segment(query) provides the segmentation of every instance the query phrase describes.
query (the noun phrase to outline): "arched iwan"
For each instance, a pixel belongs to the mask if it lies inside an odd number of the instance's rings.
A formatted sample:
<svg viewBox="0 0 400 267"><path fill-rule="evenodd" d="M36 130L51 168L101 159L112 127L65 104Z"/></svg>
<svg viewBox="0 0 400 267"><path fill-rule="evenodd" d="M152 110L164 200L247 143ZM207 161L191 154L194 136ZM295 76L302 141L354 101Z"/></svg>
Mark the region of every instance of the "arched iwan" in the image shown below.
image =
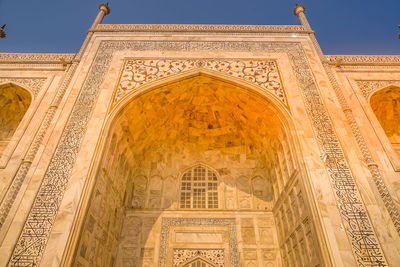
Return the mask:
<svg viewBox="0 0 400 267"><path fill-rule="evenodd" d="M289 264L291 250L303 245L302 265L308 266L321 264L320 245L314 227L315 221L310 212L310 199L306 192L304 179L308 179L302 171L296 141L291 133L295 132L288 110L280 100L257 86L215 75L207 70L195 71L177 75L174 80L152 83L153 87L143 86L132 92L117 105L109 115L101 145L94 160L98 163L89 180L94 181L91 195L82 197L88 201L82 204L86 207L78 217L83 219L81 225L76 227L76 243L68 247L74 248L73 265L95 265L97 260L106 265L125 265L140 266L144 265L165 266L167 262L179 261L172 256L178 249L190 254L193 250L202 251L210 247L216 251L205 258L213 263L219 252L224 250L224 266L250 265L249 259L240 259L238 255L245 252L238 245L238 240L257 249L273 248L266 263L275 266L281 264L285 266ZM299 244L290 241L294 231L299 238ZM182 175L190 176L190 183L183 183ZM187 205L180 205L190 199ZM105 238L98 238L99 233Z"/></svg>

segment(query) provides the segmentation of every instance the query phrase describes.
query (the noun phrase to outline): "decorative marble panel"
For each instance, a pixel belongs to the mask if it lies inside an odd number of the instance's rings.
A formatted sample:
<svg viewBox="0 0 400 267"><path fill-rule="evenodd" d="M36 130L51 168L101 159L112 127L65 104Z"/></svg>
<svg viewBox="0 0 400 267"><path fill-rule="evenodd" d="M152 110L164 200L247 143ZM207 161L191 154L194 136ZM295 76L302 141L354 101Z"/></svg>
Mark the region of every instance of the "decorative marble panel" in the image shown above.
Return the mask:
<svg viewBox="0 0 400 267"><path fill-rule="evenodd" d="M277 64L274 60L211 60L203 59L199 60L195 59L168 59L164 60L150 59L126 59L114 97L112 108L130 92L147 83L187 71L200 68L208 69L252 83L262 87L265 90L270 92L274 95L286 105L287 103L286 98L280 77Z"/></svg>

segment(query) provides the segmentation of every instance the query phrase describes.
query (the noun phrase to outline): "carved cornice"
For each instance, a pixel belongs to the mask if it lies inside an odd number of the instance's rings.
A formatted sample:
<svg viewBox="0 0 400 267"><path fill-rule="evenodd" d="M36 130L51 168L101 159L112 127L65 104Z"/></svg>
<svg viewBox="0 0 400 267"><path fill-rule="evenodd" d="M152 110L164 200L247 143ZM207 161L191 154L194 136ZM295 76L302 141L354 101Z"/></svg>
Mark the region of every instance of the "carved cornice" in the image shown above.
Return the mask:
<svg viewBox="0 0 400 267"><path fill-rule="evenodd" d="M327 59L330 64L335 64L340 61L340 64L345 65L400 65L400 55L326 55Z"/></svg>
<svg viewBox="0 0 400 267"><path fill-rule="evenodd" d="M105 32L215 32L228 33L236 32L253 33L251 32L257 33L262 32L266 33L277 32L307 32L302 25L297 25L211 25L189 24L100 24L92 31Z"/></svg>
<svg viewBox="0 0 400 267"><path fill-rule="evenodd" d="M75 55L76 54L70 54L64 53L60 54L52 53L0 53L0 64L3 63L37 63L41 64L46 63L60 63L61 65L60 58L64 58L65 61L70 62L71 62Z"/></svg>

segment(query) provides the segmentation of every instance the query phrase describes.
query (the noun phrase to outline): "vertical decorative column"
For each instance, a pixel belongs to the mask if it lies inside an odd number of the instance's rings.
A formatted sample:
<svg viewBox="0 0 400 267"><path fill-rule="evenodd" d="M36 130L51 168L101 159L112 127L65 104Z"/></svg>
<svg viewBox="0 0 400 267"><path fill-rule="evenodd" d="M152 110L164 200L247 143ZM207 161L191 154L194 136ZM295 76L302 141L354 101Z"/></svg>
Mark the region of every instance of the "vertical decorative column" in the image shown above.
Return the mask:
<svg viewBox="0 0 400 267"><path fill-rule="evenodd" d="M46 133L59 105L61 102L83 55L94 33L89 30L85 39L79 51L67 68L65 77L62 84L58 90L42 120L41 124L18 169L0 206L0 228L5 227L4 224L17 195L19 192L29 170ZM23 231L35 233L40 232L36 241L32 240L24 240L21 247L21 239L19 239L13 251L13 254L8 265L19 265L19 261L23 260L25 266L35 266L39 263L47 241L48 234L50 233L51 227L44 231L43 227L44 225L38 222L33 222L29 227L25 224ZM110 10L108 3L99 5L99 12L90 29L95 29L102 21L105 15L110 14ZM31 245L36 248L26 252L26 247L30 246L29 242L36 242L40 239L39 246L33 244ZM29 218L33 216L31 212L27 219L35 220L35 218ZM35 199L34 206L38 203ZM41 229L33 229L38 226ZM29 254L21 257L21 254ZM41 220L46 220L43 216ZM54 222L46 221L51 224Z"/></svg>
<svg viewBox="0 0 400 267"><path fill-rule="evenodd" d="M397 231L400 235L400 214L397 207L388 190L383 180L377 164L374 160L361 133L360 129L346 100L337 80L332 71L330 66L319 45L313 31L310 35L311 40L319 56L324 68L333 87L342 109L349 124L363 157L364 161L368 167L386 208L387 209ZM294 14L297 15L302 25L311 31L311 28L304 13L305 9L304 5L295 5Z"/></svg>
<svg viewBox="0 0 400 267"><path fill-rule="evenodd" d="M379 192L394 224L398 233L400 233L400 219L398 210L386 186L383 181L382 177L377 165L374 161L365 141L360 131L360 129L347 102L336 78L316 39L315 35L310 26L304 13L305 9L303 5L295 5L294 13L299 19L302 25L310 31L309 36L321 61L330 82L331 83L344 114L351 128L352 133L355 138L364 160L371 174ZM378 242L369 218L365 209L359 205L363 205L357 189L356 183L352 182L352 185L343 184L342 186L350 186L354 187L354 192L353 197L348 199L346 207L346 210L340 212L349 213L346 220L348 224L347 230L349 235L354 237L358 235L360 240L363 239L363 235L369 231L374 236L373 238ZM352 241L353 248L357 254L363 251L360 251L355 246L356 244ZM359 206L355 211L352 207L352 201ZM352 226L357 225L357 224L363 227L357 230ZM357 221L364 222L361 224ZM336 179L334 176L332 179Z"/></svg>

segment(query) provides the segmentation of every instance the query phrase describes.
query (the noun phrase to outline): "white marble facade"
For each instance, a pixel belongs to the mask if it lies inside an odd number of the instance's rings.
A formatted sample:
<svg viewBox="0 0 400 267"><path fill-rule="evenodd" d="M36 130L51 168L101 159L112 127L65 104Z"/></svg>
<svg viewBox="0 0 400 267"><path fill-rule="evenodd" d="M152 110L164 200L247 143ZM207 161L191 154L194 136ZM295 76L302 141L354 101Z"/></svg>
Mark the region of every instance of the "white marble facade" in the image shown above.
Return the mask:
<svg viewBox="0 0 400 267"><path fill-rule="evenodd" d="M177 25L118 25L100 24L103 17L111 11L107 5L102 5L80 51L75 54L0 54L0 266L318 266L398 266L400 262L400 217L399 213L400 183L399 133L400 56L355 56L323 55L304 15L304 6L295 6L302 25L275 26Z"/></svg>

